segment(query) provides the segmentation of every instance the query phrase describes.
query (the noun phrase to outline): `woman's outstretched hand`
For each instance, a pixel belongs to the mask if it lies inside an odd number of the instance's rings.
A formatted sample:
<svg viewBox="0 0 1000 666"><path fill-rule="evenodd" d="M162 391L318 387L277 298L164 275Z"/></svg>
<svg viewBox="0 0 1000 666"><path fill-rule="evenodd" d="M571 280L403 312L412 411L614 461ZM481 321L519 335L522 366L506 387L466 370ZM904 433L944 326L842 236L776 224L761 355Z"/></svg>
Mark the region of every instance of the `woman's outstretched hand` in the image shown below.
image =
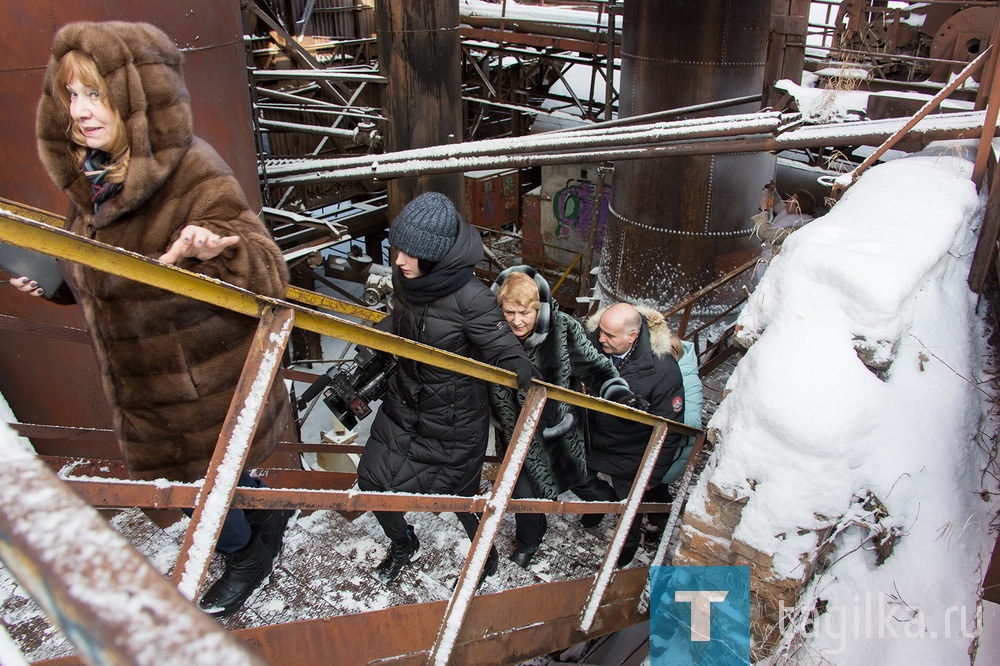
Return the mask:
<svg viewBox="0 0 1000 666"><path fill-rule="evenodd" d="M206 261L214 258L227 248L236 244L240 241L240 237L236 235L222 237L207 228L192 225L188 225L183 228L179 237L159 259L162 262L172 264L183 258L195 258L202 261Z"/></svg>
<svg viewBox="0 0 1000 666"><path fill-rule="evenodd" d="M20 277L13 277L9 279L9 283L20 291L27 293L33 296L39 297L43 295L43 289L39 286L37 282L26 276Z"/></svg>

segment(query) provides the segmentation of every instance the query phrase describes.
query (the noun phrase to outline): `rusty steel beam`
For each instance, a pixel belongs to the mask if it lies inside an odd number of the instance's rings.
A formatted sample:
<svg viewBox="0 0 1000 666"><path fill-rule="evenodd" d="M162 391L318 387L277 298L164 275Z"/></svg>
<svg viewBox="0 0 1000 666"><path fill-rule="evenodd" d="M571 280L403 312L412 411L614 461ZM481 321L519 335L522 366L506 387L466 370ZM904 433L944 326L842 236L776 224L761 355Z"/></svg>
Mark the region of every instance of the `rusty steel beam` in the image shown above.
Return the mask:
<svg viewBox="0 0 1000 666"><path fill-rule="evenodd" d="M569 38L486 28L463 28L460 32L462 40L479 40L490 42L553 49L559 51L569 51L594 56L607 57L608 48L606 43ZM614 48L614 58L619 58L621 54L621 46L616 44Z"/></svg>
<svg viewBox="0 0 1000 666"><path fill-rule="evenodd" d="M850 172L837 180L831 193L834 198L839 199L848 188L855 183L862 173L866 170L905 136L907 132L939 106L946 97L956 90L975 72L985 63L988 56L995 51L994 45L990 45L985 50L963 69L959 75L932 98L925 103L902 127L880 144L876 150ZM988 121L989 113L984 120L984 130ZM991 135L995 125L989 129Z"/></svg>
<svg viewBox="0 0 1000 666"><path fill-rule="evenodd" d="M127 540L112 529L98 513L66 488L45 466L42 460L21 448L11 431L0 425L0 451L5 463L0 468L0 559L79 652L85 664L162 665L165 653L178 663L204 663L207 656L213 663L264 666L264 662L222 629L216 622L187 601Z"/></svg>
<svg viewBox="0 0 1000 666"><path fill-rule="evenodd" d="M599 613L601 633L583 634L575 626L576 614L587 594L589 578L537 584L488 595L477 595L471 603L466 622L458 637L455 650L462 655L462 663L469 666L519 662L549 653L556 647L568 647L599 635L626 628L647 618L635 613L635 604L648 577L647 568L634 568L618 572ZM392 607L380 610L237 630L230 632L266 661L284 666L313 666L317 664L422 664L426 662L446 601ZM37 666L77 666L81 663L75 656L38 662Z"/></svg>
<svg viewBox="0 0 1000 666"><path fill-rule="evenodd" d="M332 510L352 512L382 508L434 512L482 512L490 500L484 496L464 497L449 495L434 495L345 491L353 487L356 477L354 473L267 468L250 470L269 484L267 488L236 488L231 507L251 509L299 508L305 510ZM196 484L128 481L122 461L42 457L46 464L80 495L93 505L108 508L135 507L157 509L191 508L200 486ZM567 515L621 513L623 502L571 501L527 499L511 499L506 506L506 511L518 513L541 513ZM656 503L642 503L639 509L644 513L662 513L670 510L670 504Z"/></svg>
<svg viewBox="0 0 1000 666"><path fill-rule="evenodd" d="M261 406L269 393L293 328L294 314L290 309L274 307L263 312L253 341L200 491L174 568L173 581L187 598L194 599L206 576L212 554L259 423Z"/></svg>
<svg viewBox="0 0 1000 666"><path fill-rule="evenodd" d="M626 501L624 510L618 521L610 543L581 611L579 619L579 627L582 632L589 633L594 626L598 611L609 584L628 531L637 516L641 500L651 476L664 440L668 433L668 428L664 425L655 427L652 432L644 455Z"/></svg>
<svg viewBox="0 0 1000 666"><path fill-rule="evenodd" d="M537 428L547 397L545 389L537 384L529 388L519 415L492 493L487 503L464 565L446 609L428 659L428 663L446 664L450 661L457 637L469 609L469 604L475 592L488 555L498 532L506 508Z"/></svg>

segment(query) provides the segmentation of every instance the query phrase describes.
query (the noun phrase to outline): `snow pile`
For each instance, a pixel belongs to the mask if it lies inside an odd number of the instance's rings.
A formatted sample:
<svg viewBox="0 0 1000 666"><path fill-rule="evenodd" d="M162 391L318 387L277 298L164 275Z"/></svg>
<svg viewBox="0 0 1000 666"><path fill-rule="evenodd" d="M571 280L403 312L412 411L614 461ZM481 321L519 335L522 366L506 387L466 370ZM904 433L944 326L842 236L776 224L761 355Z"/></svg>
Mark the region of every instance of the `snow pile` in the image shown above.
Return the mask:
<svg viewBox="0 0 1000 666"><path fill-rule="evenodd" d="M982 497L982 471L989 461L976 440L992 387L981 376L985 361L984 336L966 280L983 207L969 178L972 163L955 155L913 156L884 164L867 172L829 213L789 236L739 318L742 340L752 345L727 384L729 392L708 427L718 431L717 448L688 505L695 510L705 501L707 481L749 499L733 537L774 556L775 574L795 579L803 575L802 559L814 556L821 544L816 531L841 523L826 572L814 579L799 607L818 599L826 610L813 629L808 650L833 663L967 663L980 586L994 541L987 528L993 507ZM844 516L866 496L876 496L888 512L881 525L900 534L885 561L863 542L869 534L844 522Z"/></svg>

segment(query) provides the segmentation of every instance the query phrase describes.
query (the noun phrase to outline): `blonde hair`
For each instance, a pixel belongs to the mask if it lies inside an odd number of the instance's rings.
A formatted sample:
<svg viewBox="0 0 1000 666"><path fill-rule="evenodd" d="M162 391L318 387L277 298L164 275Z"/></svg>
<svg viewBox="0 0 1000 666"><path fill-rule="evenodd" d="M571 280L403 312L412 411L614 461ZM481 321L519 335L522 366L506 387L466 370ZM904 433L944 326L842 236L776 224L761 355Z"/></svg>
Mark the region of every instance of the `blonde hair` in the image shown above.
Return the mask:
<svg viewBox="0 0 1000 666"><path fill-rule="evenodd" d="M70 101L67 85L74 80L99 92L100 101L110 113L113 123L111 130L111 141L108 152L112 162L108 169L107 178L108 182L124 182L130 157L130 148L124 123L118 110L111 101L107 81L100 73L94 60L83 52L74 50L67 53L58 61L53 78L53 94L66 110L69 111ZM67 132L73 143L77 145L76 151L79 164L82 167L87 150L86 140L77 123L71 119Z"/></svg>
<svg viewBox="0 0 1000 666"><path fill-rule="evenodd" d="M536 310L540 310L540 296L537 284L531 276L520 272L511 272L498 290L496 296L498 304L502 306L506 302L523 307L530 307Z"/></svg>

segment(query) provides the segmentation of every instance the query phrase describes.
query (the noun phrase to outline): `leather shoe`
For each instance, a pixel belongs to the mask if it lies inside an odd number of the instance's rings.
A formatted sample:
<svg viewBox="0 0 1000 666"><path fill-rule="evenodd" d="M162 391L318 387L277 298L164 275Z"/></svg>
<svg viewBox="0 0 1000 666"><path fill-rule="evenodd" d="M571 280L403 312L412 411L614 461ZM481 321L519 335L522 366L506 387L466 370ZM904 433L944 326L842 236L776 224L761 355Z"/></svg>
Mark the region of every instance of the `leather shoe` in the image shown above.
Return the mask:
<svg viewBox="0 0 1000 666"><path fill-rule="evenodd" d="M419 543L412 525L407 525L407 536L393 541L386 556L375 570L375 576L384 584L389 584L397 578L405 566L420 556Z"/></svg>
<svg viewBox="0 0 1000 666"><path fill-rule="evenodd" d="M582 514L579 521L582 529L591 529L598 526L603 520L605 514Z"/></svg>
<svg viewBox="0 0 1000 666"><path fill-rule="evenodd" d="M638 544L631 546L625 546L621 552L616 563L616 568L623 568L632 562L633 559L639 548Z"/></svg>
<svg viewBox="0 0 1000 666"><path fill-rule="evenodd" d="M538 545L529 546L518 544L510 556L510 560L522 568L527 570L532 559L539 547Z"/></svg>
<svg viewBox="0 0 1000 666"><path fill-rule="evenodd" d="M241 550L225 555L225 562L223 574L208 590L199 602L199 607L207 614L219 617L228 615L238 610L249 597L268 576L272 572L274 559L258 534L253 532L250 543Z"/></svg>

